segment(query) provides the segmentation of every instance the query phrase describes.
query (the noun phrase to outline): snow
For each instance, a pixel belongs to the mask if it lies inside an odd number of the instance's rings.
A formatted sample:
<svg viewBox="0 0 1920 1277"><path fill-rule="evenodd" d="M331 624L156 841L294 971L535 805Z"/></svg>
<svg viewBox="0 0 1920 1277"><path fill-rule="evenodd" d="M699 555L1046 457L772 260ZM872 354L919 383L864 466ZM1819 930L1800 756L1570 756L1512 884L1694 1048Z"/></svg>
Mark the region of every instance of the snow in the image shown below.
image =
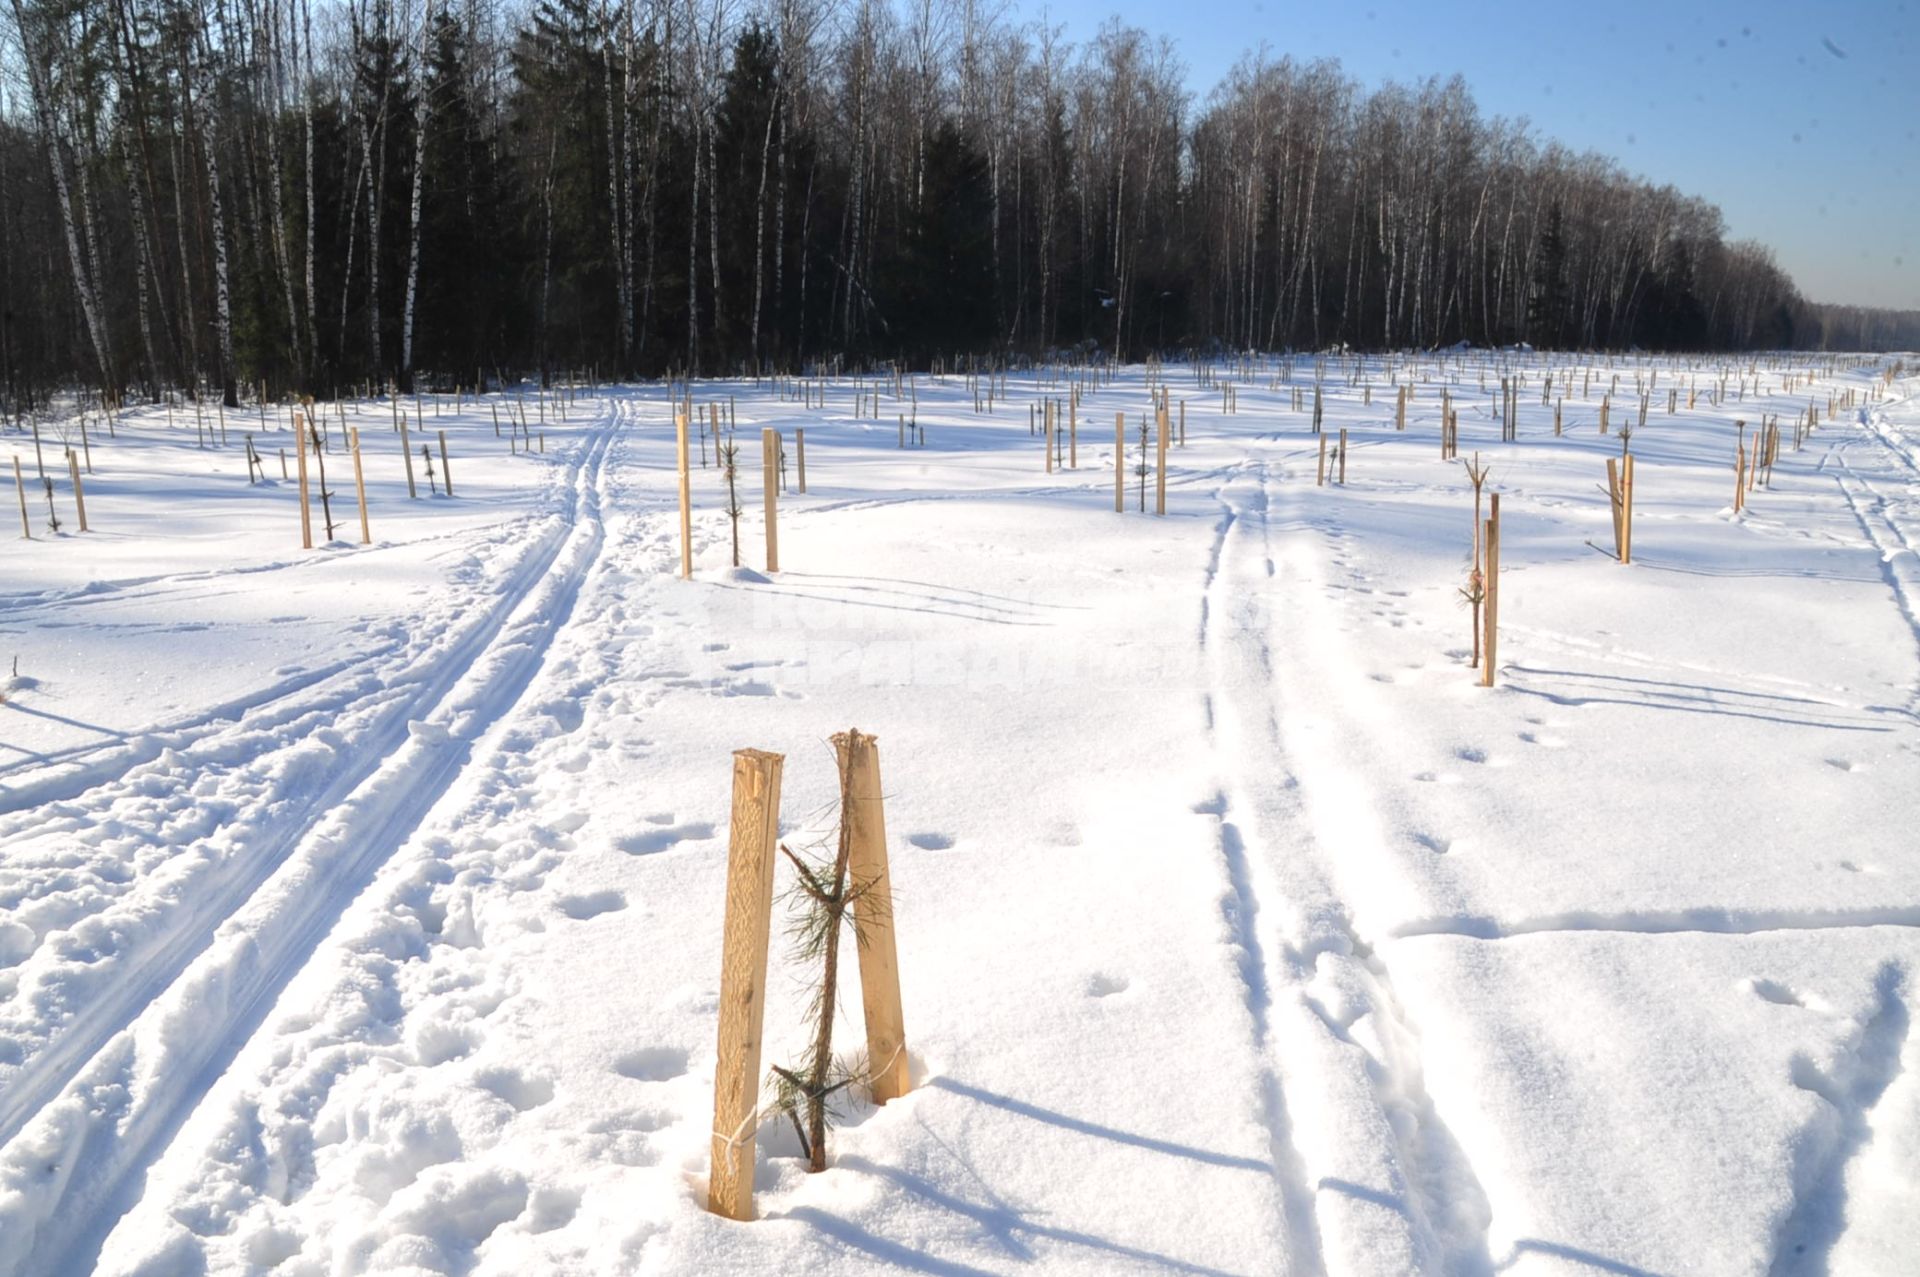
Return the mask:
<svg viewBox="0 0 1920 1277"><path fill-rule="evenodd" d="M1081 400L1077 468L1046 469L1027 406L1070 393L1055 371L1013 373L980 415L965 377L835 380L811 410L764 381L697 383L695 403L733 405L743 441L739 567L717 469L695 468L695 580L681 581L668 388L582 388L566 410L525 395L546 450L516 451L492 427L503 397L415 406L450 439L457 495L408 496L385 400L343 410L362 431L374 544L362 548L337 417L327 462L342 538L309 553L274 453L289 433L250 417L270 478L250 486L237 439L208 449L158 408L91 422L90 532L47 534L41 491L29 488L35 538L0 550L0 660L20 656L0 721L0 1274L837 1272L1898 1273L1911 1269L1920 1174L1920 1048L1911 1017L1920 962L1920 396L1884 359L1657 360L1458 350L1388 359L1289 357L1121 372ZM754 1223L706 1213L731 750L753 745L787 755L781 837L796 848L830 832L836 783L828 735L853 725L879 736L913 1092L847 1112L817 1177L780 1124L760 1131ZM1436 442L1442 380L1502 502L1501 649L1494 689L1467 667L1472 488ZM1130 449L1156 375L1186 412L1187 444L1172 449L1167 517L1113 509L1113 414L1127 413ZM1637 455L1635 564L1612 561L1598 402L1617 375L1616 427L1657 375ZM806 430L808 493L781 497L780 572L765 571L757 429ZM1788 437L1772 482L1731 511L1735 424L1769 413ZM776 928L766 1062L799 1054L807 990ZM1323 361L1327 428L1350 430L1348 485L1315 486L1318 441L1290 398ZM1519 443L1497 442L1501 373L1522 372ZM847 1055L862 1041L857 985L845 991L835 1043ZM916 402L927 445L900 449L896 419ZM1561 438L1539 388L1548 368L1566 397ZM1813 401L1822 425L1793 451L1791 421ZM1413 380L1406 432L1393 429L1394 385ZM852 415L856 389L880 392L879 417Z"/></svg>

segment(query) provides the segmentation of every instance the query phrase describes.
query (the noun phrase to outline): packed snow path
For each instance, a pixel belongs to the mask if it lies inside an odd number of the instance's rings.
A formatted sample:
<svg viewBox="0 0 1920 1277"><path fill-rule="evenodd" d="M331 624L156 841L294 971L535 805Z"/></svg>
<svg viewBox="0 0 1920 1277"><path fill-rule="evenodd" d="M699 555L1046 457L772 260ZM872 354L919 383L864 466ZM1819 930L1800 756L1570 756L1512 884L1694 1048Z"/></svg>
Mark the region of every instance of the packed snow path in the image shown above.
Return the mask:
<svg viewBox="0 0 1920 1277"><path fill-rule="evenodd" d="M1651 415L1639 432L1635 566L1610 561L1598 398L1568 395L1558 439L1531 359L1526 367L1518 444L1500 444L1474 356L1398 363L1420 388L1399 433L1385 364L1329 365L1327 427L1352 429L1347 487L1315 486L1318 442L1292 400L1314 365L1265 360L1237 376L1237 414L1189 371L1165 370L1189 434L1173 456L1167 518L1113 510L1112 415L1148 406L1139 368L1082 401L1077 468L1046 473L1026 405L1070 392L1049 373L1015 374L985 415L964 378L918 379L925 448L899 449L892 387L860 418L847 380L811 410L752 382L696 385L697 403L735 401L741 430L806 428L809 494L783 497L780 574L733 573L719 471L695 469L697 581L679 582L668 398L660 387L582 395L535 456L511 456L473 402L446 414L461 496L411 502L365 411L376 547L298 553L289 484L251 488L240 465L134 413L97 455L88 534L14 543L0 563L0 636L23 657L0 730L0 1273L830 1271L1896 1273L1912 1261L1920 1128L1912 985L1920 959L1920 555L1920 399L1876 365L1820 367L1816 384ZM785 1131L763 1130L757 1223L704 1214L730 751L750 744L789 755L783 836L797 846L830 828L830 732L854 724L881 737L914 1093L841 1127L828 1174L806 1176ZM1495 690L1466 668L1472 489L1436 447L1443 379L1503 501L1502 648ZM1886 397L1825 424L1733 515L1733 423L1878 386ZM768 1060L797 1052L804 990L777 943ZM743 441L741 545L761 565L758 451ZM1612 375L1714 380L1679 363L1623 363Z"/></svg>

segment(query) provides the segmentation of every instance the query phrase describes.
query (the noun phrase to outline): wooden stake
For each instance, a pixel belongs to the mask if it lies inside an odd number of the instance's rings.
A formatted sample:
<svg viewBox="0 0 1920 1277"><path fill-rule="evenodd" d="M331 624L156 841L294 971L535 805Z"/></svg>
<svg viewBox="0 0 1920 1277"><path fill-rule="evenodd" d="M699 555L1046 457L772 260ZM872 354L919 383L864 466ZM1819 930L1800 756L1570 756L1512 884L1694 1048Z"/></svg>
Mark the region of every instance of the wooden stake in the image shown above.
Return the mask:
<svg viewBox="0 0 1920 1277"><path fill-rule="evenodd" d="M1318 462L1317 469L1316 486L1324 486L1326 467L1327 437L1322 433L1319 438Z"/></svg>
<svg viewBox="0 0 1920 1277"><path fill-rule="evenodd" d="M723 943L711 1166L708 1203L710 1211L738 1220L752 1220L755 1141L766 978L783 755L748 749L735 752Z"/></svg>
<svg viewBox="0 0 1920 1277"><path fill-rule="evenodd" d="M1338 483L1344 487L1346 475L1346 465L1348 446L1348 433L1347 428L1342 427L1339 432L1338 451Z"/></svg>
<svg viewBox="0 0 1920 1277"><path fill-rule="evenodd" d="M1115 512L1124 512L1126 453L1125 428L1125 413L1116 413L1115 473L1116 477L1115 496Z"/></svg>
<svg viewBox="0 0 1920 1277"><path fill-rule="evenodd" d="M411 462L408 427L406 415L402 412L398 417L398 424L401 437L403 457L410 499L417 499L414 472Z"/></svg>
<svg viewBox="0 0 1920 1277"><path fill-rule="evenodd" d="M23 529L23 538L31 540L30 521L27 499L25 493L23 474L19 456L15 453L13 461Z"/></svg>
<svg viewBox="0 0 1920 1277"><path fill-rule="evenodd" d="M313 548L311 515L309 504L308 470L304 440L297 441L296 453L298 461L298 492L300 508L302 547L309 550Z"/></svg>
<svg viewBox="0 0 1920 1277"><path fill-rule="evenodd" d="M796 428L796 449L798 493L805 496L807 490L806 481L804 435L804 428Z"/></svg>
<svg viewBox="0 0 1920 1277"><path fill-rule="evenodd" d="M1622 502L1623 509L1621 545L1621 561L1623 565L1631 563L1634 475L1635 463L1633 455L1628 454L1624 459Z"/></svg>
<svg viewBox="0 0 1920 1277"><path fill-rule="evenodd" d="M1499 552L1500 498L1498 492L1490 495L1490 507L1485 529L1486 551L1484 625L1484 650L1482 674L1482 686L1493 687L1496 666L1498 597L1499 589Z"/></svg>
<svg viewBox="0 0 1920 1277"><path fill-rule="evenodd" d="M1157 414L1156 459L1156 514L1163 517L1166 512L1167 459L1170 437L1170 426L1167 411L1163 408Z"/></svg>
<svg viewBox="0 0 1920 1277"><path fill-rule="evenodd" d="M358 427L353 427L350 436L358 510L362 534L361 541L363 545L371 544L369 518L365 490Z"/></svg>
<svg viewBox="0 0 1920 1277"><path fill-rule="evenodd" d="M850 730L832 738L849 787L846 817L850 821L851 851L849 866L852 881L863 885L854 907L873 1101L881 1105L906 1093L911 1087L904 1031L877 743L874 737Z"/></svg>
<svg viewBox="0 0 1920 1277"><path fill-rule="evenodd" d="M779 571L777 535L777 460L779 448L779 434L774 428L763 428L763 479L766 532L766 550L767 572Z"/></svg>
<svg viewBox="0 0 1920 1277"><path fill-rule="evenodd" d="M1610 503L1610 512L1617 559L1624 563L1623 538L1623 525L1624 503L1620 459L1609 457L1606 462Z"/></svg>
<svg viewBox="0 0 1920 1277"><path fill-rule="evenodd" d="M445 430L441 428L438 432L439 449L442 459L442 476L448 490L449 497L454 496L454 486L452 481Z"/></svg>
<svg viewBox="0 0 1920 1277"><path fill-rule="evenodd" d="M690 580L692 571L691 536L689 420L686 412L675 412L676 430L680 534L681 544L681 577Z"/></svg>

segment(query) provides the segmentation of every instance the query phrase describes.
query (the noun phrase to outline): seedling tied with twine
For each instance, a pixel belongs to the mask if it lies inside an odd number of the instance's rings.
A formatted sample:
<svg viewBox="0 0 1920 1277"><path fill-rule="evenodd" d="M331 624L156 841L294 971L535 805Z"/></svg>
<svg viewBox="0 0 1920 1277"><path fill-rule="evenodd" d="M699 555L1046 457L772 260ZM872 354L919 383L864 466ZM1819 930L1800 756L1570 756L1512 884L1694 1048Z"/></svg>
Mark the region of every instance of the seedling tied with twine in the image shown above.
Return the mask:
<svg viewBox="0 0 1920 1277"><path fill-rule="evenodd" d="M732 828L730 833L709 1209L737 1220L752 1220L755 1135L764 1116L785 1116L797 1136L811 1172L827 1167L827 1134L836 1101L864 1085L877 1105L904 1094L910 1087L901 1007L876 739L853 729L833 736L839 779L837 828L809 855L778 847L796 874L786 896L792 915L789 927L795 961L817 969L807 1014L812 1033L801 1063L771 1068L772 1101L759 1105L759 1071L783 756L750 749L735 754ZM851 925L858 953L867 1043L864 1055L836 1062L832 1034L840 983L840 935Z"/></svg>

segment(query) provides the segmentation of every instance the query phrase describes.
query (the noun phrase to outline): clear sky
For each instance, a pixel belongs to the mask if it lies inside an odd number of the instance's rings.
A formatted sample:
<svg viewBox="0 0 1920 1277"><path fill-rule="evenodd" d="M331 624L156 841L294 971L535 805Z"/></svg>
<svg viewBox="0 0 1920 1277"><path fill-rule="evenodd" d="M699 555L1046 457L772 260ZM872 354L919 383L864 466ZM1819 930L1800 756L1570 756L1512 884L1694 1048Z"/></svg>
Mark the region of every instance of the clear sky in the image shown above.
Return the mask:
<svg viewBox="0 0 1920 1277"><path fill-rule="evenodd" d="M1539 135L1612 156L1633 172L1719 205L1732 238L1754 238L1770 246L1810 300L1920 309L1920 0L1752 0L1748 3L1614 0L1593 3L1360 0L1016 0L1009 15L1066 26L1068 39L1083 44L1109 15L1175 41L1198 99L1242 53L1265 43L1274 56L1333 57L1364 84L1461 73L1484 114L1528 118Z"/></svg>

